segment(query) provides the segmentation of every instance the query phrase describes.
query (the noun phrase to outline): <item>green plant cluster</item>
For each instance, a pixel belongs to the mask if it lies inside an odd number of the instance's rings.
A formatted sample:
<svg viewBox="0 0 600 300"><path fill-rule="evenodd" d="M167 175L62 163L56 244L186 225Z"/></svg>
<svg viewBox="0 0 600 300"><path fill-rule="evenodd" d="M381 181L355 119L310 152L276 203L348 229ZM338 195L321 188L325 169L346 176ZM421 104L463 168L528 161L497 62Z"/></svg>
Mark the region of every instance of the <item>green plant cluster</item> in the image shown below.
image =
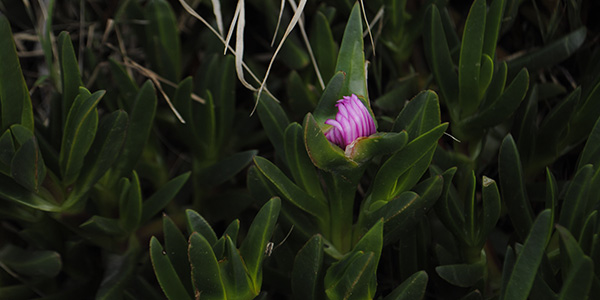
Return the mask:
<svg viewBox="0 0 600 300"><path fill-rule="evenodd" d="M600 293L600 27L594 15L600 6L592 0L482 0L466 1L348 0L298 1L252 0L229 1L209 0L33 1L1 0L0 11L0 300L7 299L398 299L597 299ZM327 140L325 121L337 116L336 100L355 93L377 124L377 134L359 138L343 149Z"/></svg>

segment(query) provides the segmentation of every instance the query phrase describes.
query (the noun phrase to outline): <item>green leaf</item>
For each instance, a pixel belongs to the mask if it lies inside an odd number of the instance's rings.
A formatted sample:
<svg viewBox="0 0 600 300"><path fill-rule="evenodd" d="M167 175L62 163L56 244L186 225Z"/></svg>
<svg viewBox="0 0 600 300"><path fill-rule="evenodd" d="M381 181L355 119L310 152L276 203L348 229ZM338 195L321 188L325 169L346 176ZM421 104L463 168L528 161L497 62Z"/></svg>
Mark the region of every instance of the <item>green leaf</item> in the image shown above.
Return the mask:
<svg viewBox="0 0 600 300"><path fill-rule="evenodd" d="M181 281L170 260L157 238L153 236L150 242L150 255L153 267L158 281L167 298L171 300L182 300L191 299L186 289Z"/></svg>
<svg viewBox="0 0 600 300"><path fill-rule="evenodd" d="M520 238L520 240L524 240L531 227L533 220L533 213L525 190L523 174L518 150L512 137L509 133L504 139L501 145L498 160L498 165L502 198L508 210L508 212L516 232Z"/></svg>
<svg viewBox="0 0 600 300"><path fill-rule="evenodd" d="M278 217L281 205L279 198L273 198L263 206L256 216L249 229L246 237L240 248L240 254L244 259L248 274L252 282L254 292L258 294L262 284L262 264L265 253L265 249L270 238L273 232L274 227Z"/></svg>
<svg viewBox="0 0 600 300"><path fill-rule="evenodd" d="M98 115L96 107L98 103L106 92L100 91L91 94L83 87L79 89L79 94L74 101L72 105L66 120L60 154L59 160L63 182L68 185L73 183L77 179L83 165L84 159L94 140L96 134L98 123Z"/></svg>
<svg viewBox="0 0 600 300"><path fill-rule="evenodd" d="M576 104L579 102L581 94L581 88L576 88L571 94L552 109L540 125L536 138L536 149L541 149L536 152L543 153L549 153L554 157L558 156L560 149L561 140L565 139L565 136L570 133L568 124Z"/></svg>
<svg viewBox="0 0 600 300"><path fill-rule="evenodd" d="M210 245L214 245L217 241L217 237L215 233L210 225L200 214L193 210L187 208L186 213L186 223L188 232L191 236L195 232L199 233Z"/></svg>
<svg viewBox="0 0 600 300"><path fill-rule="evenodd" d="M596 112L600 109L600 81L597 81L595 86L591 87L584 101L579 103L574 116L572 117L570 126L572 127L571 136L571 142L578 142L583 139L585 139L593 128L598 116Z"/></svg>
<svg viewBox="0 0 600 300"><path fill-rule="evenodd" d="M493 0L487 13L485 28L484 41L483 45L482 52L492 59L494 59L499 34L502 22L503 15L505 4L505 0Z"/></svg>
<svg viewBox="0 0 600 300"><path fill-rule="evenodd" d="M281 196L292 203L297 207L314 216L325 219L327 215L328 209L323 199L318 199L314 198L305 192L292 182L276 165L264 158L257 155L254 159L255 164L259 171L274 185Z"/></svg>
<svg viewBox="0 0 600 300"><path fill-rule="evenodd" d="M549 44L538 50L515 59L508 62L509 77L512 77L519 70L526 67L531 73L543 68L548 68L564 60L573 54L583 43L585 39L587 31L585 27L580 28Z"/></svg>
<svg viewBox="0 0 600 300"><path fill-rule="evenodd" d="M278 103L271 97L266 94L268 93L262 93L261 97L258 101L257 111L263 127L269 139L275 148L276 151L282 155L285 153L284 140L284 132L290 122L285 112L279 103Z"/></svg>
<svg viewBox="0 0 600 300"><path fill-rule="evenodd" d="M426 56L434 77L439 86L445 101L451 110L451 115L457 117L456 105L458 101L459 91L459 82L451 56L439 11L436 5L431 5L427 10L425 17L425 22L423 32L425 51Z"/></svg>
<svg viewBox="0 0 600 300"><path fill-rule="evenodd" d="M140 222L141 218L142 210L142 198L140 184L138 176L136 172L133 172L132 177L132 181L128 189L127 196L121 197L119 205L119 220L122 226L126 231L131 232L135 231L141 224Z"/></svg>
<svg viewBox="0 0 600 300"><path fill-rule="evenodd" d="M402 110L394 122L393 131L398 132L405 129L408 133L408 137L412 140L424 133L432 129L440 124L440 108L437 94L434 91L429 90L421 92L410 101Z"/></svg>
<svg viewBox="0 0 600 300"><path fill-rule="evenodd" d="M295 258L291 276L292 292L294 299L302 300L307 299L318 299L321 297L323 288L322 278L323 250L323 239L321 235L314 235L298 252Z"/></svg>
<svg viewBox="0 0 600 300"><path fill-rule="evenodd" d="M222 237L228 236L231 238L235 245L239 233L240 225L240 221L237 219L235 219L229 224L223 233Z"/></svg>
<svg viewBox="0 0 600 300"><path fill-rule="evenodd" d="M517 258L513 269L507 283L503 299L517 300L521 299L525 300L528 296L538 270L542 258L545 254L544 251L548 242L552 227L551 220L551 214L550 210L544 210L538 216L532 226L521 251Z"/></svg>
<svg viewBox="0 0 600 300"><path fill-rule="evenodd" d="M4 199L18 203L38 210L55 212L60 211L60 206L41 197L41 196L29 191L18 184L11 178L0 173L0 197Z"/></svg>
<svg viewBox="0 0 600 300"><path fill-rule="evenodd" d="M1 262L13 271L21 275L36 278L51 278L57 276L60 272L62 268L62 262L61 255L55 251L43 250L32 250L22 249L12 245L13 244L8 244L0 250L0 262Z"/></svg>
<svg viewBox="0 0 600 300"><path fill-rule="evenodd" d="M364 164L377 156L384 155L396 152L404 147L408 141L408 135L405 130L399 133L393 132L376 133L368 137L359 138L345 148L345 154L346 157L359 164Z"/></svg>
<svg viewBox="0 0 600 300"><path fill-rule="evenodd" d="M188 249L188 242L177 226L167 215L163 215L163 226L165 251L168 257L179 278L188 292L192 293L191 271L187 253Z"/></svg>
<svg viewBox="0 0 600 300"><path fill-rule="evenodd" d="M230 297L236 297L239 299L252 299L260 292L253 289L252 279L247 272L243 260L230 237L225 235L225 240L227 251L227 262L221 265L222 274L224 274L226 279L224 281L226 285L225 289Z"/></svg>
<svg viewBox="0 0 600 300"><path fill-rule="evenodd" d="M340 99L340 96L343 96L342 91L342 87L345 81L346 74L340 71L336 73L331 79L326 86L316 107L313 114L314 118L321 127L327 119L334 119L338 111L337 107L335 106L336 102Z"/></svg>
<svg viewBox="0 0 600 300"><path fill-rule="evenodd" d="M190 175L190 172L186 172L172 179L161 187L161 188L143 202L142 207L142 216L139 224L144 224L150 220L154 216L159 212L172 200L182 187L187 181Z"/></svg>
<svg viewBox="0 0 600 300"><path fill-rule="evenodd" d="M387 201L391 200L401 193L411 188L419 180L426 169L429 165L430 160L438 140L446 129L449 124L445 123L439 125L418 137L393 155L382 165L374 179L372 197L374 201L382 200Z"/></svg>
<svg viewBox="0 0 600 300"><path fill-rule="evenodd" d="M19 148L15 153L11 163L11 174L15 181L32 192L38 193L41 186L46 176L46 167L36 140L33 136Z"/></svg>
<svg viewBox="0 0 600 300"><path fill-rule="evenodd" d="M226 292L223 281L221 277L221 271L216 257L212 250L211 244L200 234L194 231L189 238L189 247L188 254L191 267L192 277L196 295L200 295L204 299L227 299Z"/></svg>
<svg viewBox="0 0 600 300"><path fill-rule="evenodd" d="M148 80L143 85L135 97L129 111L130 120L127 129L127 138L124 143L122 152L116 167L120 173L116 177L125 176L131 173L140 158L151 131L155 115L157 104L156 92L150 80Z"/></svg>
<svg viewBox="0 0 600 300"><path fill-rule="evenodd" d="M81 174L73 191L67 200L63 205L63 209L68 209L78 202L81 197L91 189L94 185L110 168L117 159L126 135L126 130L128 123L127 114L123 111L116 111L105 117L104 117L98 128L98 133L91 148L90 153L86 156L85 165L90 167L83 169Z"/></svg>
<svg viewBox="0 0 600 300"><path fill-rule="evenodd" d="M0 171L6 175L10 175L10 168L11 162L15 154L16 148L12 136L11 132L8 128L0 137Z"/></svg>
<svg viewBox="0 0 600 300"><path fill-rule="evenodd" d="M463 237L463 228L465 221L463 212L459 207L453 196L453 191L454 187L452 184L452 180L457 170L457 167L452 167L441 174L443 178L443 188L441 198L437 203L435 207L436 214L437 214L444 225L447 228L454 234L459 237Z"/></svg>
<svg viewBox="0 0 600 300"><path fill-rule="evenodd" d="M587 191L589 190L590 180L594 172L592 165L586 165L577 172L569 184L564 197L558 223L566 228L574 235L578 236L581 230L584 221L589 211L590 204L587 203Z"/></svg>
<svg viewBox="0 0 600 300"><path fill-rule="evenodd" d="M311 45L318 45L313 48L314 53L322 78L325 82L329 81L333 76L335 71L335 63L337 59L338 52L338 48L334 40L330 26L326 16L322 12L318 11L313 16L313 21L310 32L309 39Z"/></svg>
<svg viewBox="0 0 600 300"><path fill-rule="evenodd" d="M587 139L586 143L580 155L577 168L578 170L582 169L585 165L589 164L593 164L596 168L600 167L600 116L595 124L591 133Z"/></svg>
<svg viewBox="0 0 600 300"><path fill-rule="evenodd" d="M360 5L356 3L353 8L347 23L339 52L335 70L344 72L347 77L341 90L341 95L348 95L355 94L368 99L368 95L365 68L365 62L363 48L363 29L360 9ZM370 110L368 103L364 105Z"/></svg>
<svg viewBox="0 0 600 300"><path fill-rule="evenodd" d="M382 300L414 300L423 299L425 295L428 278L428 274L424 271L420 271L415 273L405 280L389 294Z"/></svg>
<svg viewBox="0 0 600 300"><path fill-rule="evenodd" d="M310 91L306 84L297 72L293 70L290 74L287 79L286 90L288 98L290 109L293 112L297 115L303 115L308 112L313 110L315 108L317 101L316 97L314 93Z"/></svg>
<svg viewBox="0 0 600 300"><path fill-rule="evenodd" d="M247 151L239 152L221 160L201 171L198 181L204 185L209 186L215 186L225 182L240 172L251 162L258 152L257 150L249 150Z"/></svg>
<svg viewBox="0 0 600 300"><path fill-rule="evenodd" d="M496 182L493 179L483 176L482 181L482 196L483 214L481 215L481 219L479 223L479 245L482 246L487 241L489 235L495 227L501 214L501 201L500 196Z"/></svg>
<svg viewBox="0 0 600 300"><path fill-rule="evenodd" d="M555 226L561 238L561 253L563 250L571 264L567 272L566 280L565 280L558 299L578 299L582 297L585 298L592 284L592 280L594 275L593 266L593 261L587 256L584 253L571 233L565 228L559 225Z"/></svg>
<svg viewBox="0 0 600 300"><path fill-rule="evenodd" d="M480 68L482 60L482 52L484 37L486 18L486 0L475 0L472 5L466 20L460 51L460 57L458 69L459 78L459 103L461 110L461 116L468 116L473 114L479 105L479 100Z"/></svg>
<svg viewBox="0 0 600 300"><path fill-rule="evenodd" d="M486 128L496 126L510 117L519 106L526 94L529 82L529 76L527 70L523 69L511 83L499 98L482 111L461 121L459 126L465 130L472 134L476 134Z"/></svg>
<svg viewBox="0 0 600 300"><path fill-rule="evenodd" d="M123 254L111 254L107 255L106 262L107 270L96 294L96 300L106 300L122 298L125 293L125 289L129 287L135 274L137 264L140 253L139 245L136 240L135 242L130 242L127 251Z"/></svg>
<svg viewBox="0 0 600 300"><path fill-rule="evenodd" d="M494 70L494 64L492 58L486 54L482 54L482 58L480 72L480 78L478 88L479 86L478 93L478 99L482 100L493 78Z"/></svg>
<svg viewBox="0 0 600 300"><path fill-rule="evenodd" d="M146 5L144 11L144 15L148 23L146 26L146 36L149 43L147 50L150 54L150 60L157 71L164 77L172 81L177 82L181 73L181 55L179 34L175 14L170 4L164 0L151 0Z"/></svg>
<svg viewBox="0 0 600 300"><path fill-rule="evenodd" d="M285 133L285 155L292 177L297 185L313 197L323 201L326 201L325 195L322 188L317 172L311 162L304 145L302 126L295 122L287 126Z"/></svg>
<svg viewBox="0 0 600 300"><path fill-rule="evenodd" d="M358 167L357 163L348 159L345 155L342 149L328 141L320 127L311 113L308 113L304 120L304 138L307 151L310 158L314 165L321 169L332 173L346 175Z"/></svg>
<svg viewBox="0 0 600 300"><path fill-rule="evenodd" d="M90 233L97 235L114 236L121 237L125 235L126 233L120 225L119 220L100 216L94 215L78 227Z"/></svg>
<svg viewBox="0 0 600 300"><path fill-rule="evenodd" d="M111 58L108 59L111 75L113 80L117 87L120 95L125 103L126 107L130 108L134 100L138 94L139 88L137 84L131 77L123 66L122 64Z"/></svg>
<svg viewBox="0 0 600 300"><path fill-rule="evenodd" d="M0 18L0 107L2 124L2 132L14 124L21 124L33 132L34 126L33 114L31 101L18 58L10 25L6 17L3 14Z"/></svg>
<svg viewBox="0 0 600 300"><path fill-rule="evenodd" d="M484 252L482 252L483 254L478 262L471 264L463 264L443 265L435 267L436 273L442 278L448 282L456 286L463 287L470 287L474 285L479 281L483 279L486 272L486 256Z"/></svg>
<svg viewBox="0 0 600 300"><path fill-rule="evenodd" d="M347 267L339 280L336 281L334 285L327 286L325 291L329 299L335 300L338 299L372 299L374 295L374 290L371 295L369 288L369 283L373 277L377 266L375 262L376 258L374 253L370 252L365 253L361 252L356 252L356 256Z"/></svg>
<svg viewBox="0 0 600 300"><path fill-rule="evenodd" d="M79 93L79 87L84 86L81 80L81 77L79 71L79 65L77 60L69 33L63 30L58 37L59 52L62 80L62 112L65 117L63 120L63 126L66 119L66 117L75 99Z"/></svg>

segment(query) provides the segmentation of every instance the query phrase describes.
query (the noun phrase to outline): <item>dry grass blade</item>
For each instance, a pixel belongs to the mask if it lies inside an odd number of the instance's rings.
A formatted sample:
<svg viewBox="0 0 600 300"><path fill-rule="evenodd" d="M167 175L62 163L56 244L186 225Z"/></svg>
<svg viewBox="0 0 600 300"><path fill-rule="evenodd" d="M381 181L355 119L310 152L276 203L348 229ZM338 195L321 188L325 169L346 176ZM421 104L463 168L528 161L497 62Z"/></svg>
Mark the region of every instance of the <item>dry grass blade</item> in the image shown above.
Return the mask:
<svg viewBox="0 0 600 300"><path fill-rule="evenodd" d="M212 0L213 11L219 32L222 36L224 30L222 17L220 4L220 0Z"/></svg>
<svg viewBox="0 0 600 300"><path fill-rule="evenodd" d="M213 32L228 49L237 59L237 53L232 47L227 44L222 35L217 32L206 20L197 13L183 0L179 0L180 3L187 12L194 17L199 20L212 32ZM242 60L241 64L244 70L249 73L253 80L254 80L258 83L262 82L258 78ZM269 90L265 88L265 92L272 97L275 101L280 102L275 96L271 94ZM253 87L251 87L252 92L257 90Z"/></svg>
<svg viewBox="0 0 600 300"><path fill-rule="evenodd" d="M371 29L367 18L366 11L364 7L364 2L365 1L361 0L360 3L363 16L365 22L367 27L367 29L372 47L373 51L373 56L375 56L375 45L371 31Z"/></svg>
<svg viewBox="0 0 600 300"><path fill-rule="evenodd" d="M244 41L245 17L245 5L244 0L239 0L238 4L239 6L239 14L237 19L236 32L236 44L235 67L239 82L240 81L248 90L256 91L256 89L249 83L245 80L243 66L242 68L243 61L244 45Z"/></svg>
<svg viewBox="0 0 600 300"><path fill-rule="evenodd" d="M233 34L233 31L236 25L240 10L241 10L241 1L239 1L237 6L231 23L226 37L224 46L224 50L223 54L225 55L226 54L229 47L228 46L230 42L230 40Z"/></svg>
<svg viewBox="0 0 600 300"><path fill-rule="evenodd" d="M312 47L309 40L305 30L304 23L302 19L300 19L298 23L303 40L306 45L307 49L309 53L309 56L314 67L317 78L322 89L325 89L325 85L322 76L312 49ZM297 7L293 1L294 0L289 0L292 7L296 12Z"/></svg>
<svg viewBox="0 0 600 300"><path fill-rule="evenodd" d="M275 59L278 53L281 49L285 41L295 26L298 22L301 16L307 1L305 0L301 0L285 32L282 38L271 59L266 72L263 80L258 91L257 102L252 112L253 113L257 105L261 95L262 91L265 87L269 74ZM239 20L238 23L239 26Z"/></svg>
<svg viewBox="0 0 600 300"><path fill-rule="evenodd" d="M273 46L277 36L281 21L285 6L285 0L281 0L280 9L280 10L277 23L273 36L271 43L271 47Z"/></svg>

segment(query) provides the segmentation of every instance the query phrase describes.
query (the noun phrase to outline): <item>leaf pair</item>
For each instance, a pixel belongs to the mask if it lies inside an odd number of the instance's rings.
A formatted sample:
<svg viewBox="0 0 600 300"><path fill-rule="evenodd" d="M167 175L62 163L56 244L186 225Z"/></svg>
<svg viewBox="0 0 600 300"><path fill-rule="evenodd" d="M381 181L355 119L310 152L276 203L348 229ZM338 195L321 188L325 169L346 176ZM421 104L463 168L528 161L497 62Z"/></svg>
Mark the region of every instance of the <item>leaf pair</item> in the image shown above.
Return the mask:
<svg viewBox="0 0 600 300"><path fill-rule="evenodd" d="M188 230L191 234L187 243L181 232L169 218L165 216L163 222L165 237L165 247L162 246L156 237L152 237L150 244L150 254L157 279L168 299L191 299L199 295L204 299L253 299L260 291L262 283L262 263L265 256L265 251L279 214L280 206L280 199L274 198L265 204L258 213L249 229L246 238L238 250L235 242L239 228L239 221L236 220L230 224L221 238L217 240L216 235L210 226L199 214L189 209L186 213L186 219Z"/></svg>

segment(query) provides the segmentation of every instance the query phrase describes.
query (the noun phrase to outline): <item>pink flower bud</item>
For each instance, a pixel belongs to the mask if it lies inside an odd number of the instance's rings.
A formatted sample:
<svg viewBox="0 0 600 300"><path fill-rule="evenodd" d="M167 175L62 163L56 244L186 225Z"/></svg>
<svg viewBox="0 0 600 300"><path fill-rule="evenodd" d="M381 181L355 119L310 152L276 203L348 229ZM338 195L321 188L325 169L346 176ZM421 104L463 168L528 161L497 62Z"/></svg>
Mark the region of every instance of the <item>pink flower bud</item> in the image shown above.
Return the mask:
<svg viewBox="0 0 600 300"><path fill-rule="evenodd" d="M338 100L336 106L338 109L335 119L327 119L324 124L332 125L333 127L325 133L326 138L331 142L339 146L344 149L359 137L366 137L376 133L375 123L368 110L354 93L350 96L344 96L343 99Z"/></svg>

